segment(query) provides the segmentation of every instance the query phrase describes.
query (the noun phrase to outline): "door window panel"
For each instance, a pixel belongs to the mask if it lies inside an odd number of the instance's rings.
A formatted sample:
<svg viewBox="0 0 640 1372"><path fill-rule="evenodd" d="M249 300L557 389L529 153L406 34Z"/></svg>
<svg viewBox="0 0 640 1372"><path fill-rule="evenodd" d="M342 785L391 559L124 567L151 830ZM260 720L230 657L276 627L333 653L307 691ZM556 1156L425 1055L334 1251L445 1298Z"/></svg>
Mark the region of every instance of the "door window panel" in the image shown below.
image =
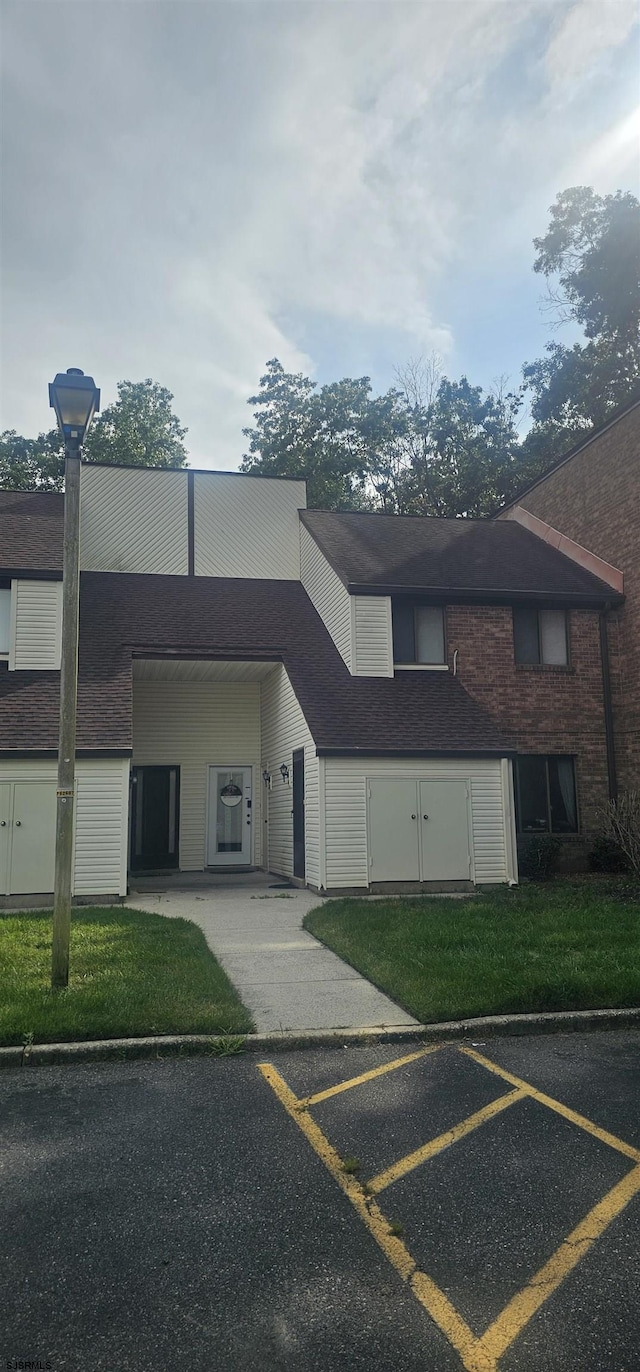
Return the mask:
<svg viewBox="0 0 640 1372"><path fill-rule="evenodd" d="M237 853L242 851L243 826L243 771L219 771L217 788L216 845L218 853Z"/></svg>

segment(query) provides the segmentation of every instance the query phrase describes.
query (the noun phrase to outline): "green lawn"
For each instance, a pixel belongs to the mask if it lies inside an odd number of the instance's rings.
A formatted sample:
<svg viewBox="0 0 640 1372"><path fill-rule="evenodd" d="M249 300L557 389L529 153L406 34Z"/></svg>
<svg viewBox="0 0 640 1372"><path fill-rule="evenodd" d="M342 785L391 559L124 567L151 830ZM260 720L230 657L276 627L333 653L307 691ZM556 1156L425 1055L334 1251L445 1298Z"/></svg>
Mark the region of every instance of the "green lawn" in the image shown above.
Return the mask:
<svg viewBox="0 0 640 1372"><path fill-rule="evenodd" d="M330 902L306 915L304 923L309 930L423 1023L481 1015L640 1005L640 899L626 899L623 882L565 882L498 889L463 900L433 898L365 900L348 898Z"/></svg>
<svg viewBox="0 0 640 1372"><path fill-rule="evenodd" d="M73 911L69 987L59 992L50 990L52 911L0 913L0 1043L47 1042L180 1033L249 1033L254 1026L230 982L208 947L203 932L192 922L115 906L110 908L80 908Z"/></svg>

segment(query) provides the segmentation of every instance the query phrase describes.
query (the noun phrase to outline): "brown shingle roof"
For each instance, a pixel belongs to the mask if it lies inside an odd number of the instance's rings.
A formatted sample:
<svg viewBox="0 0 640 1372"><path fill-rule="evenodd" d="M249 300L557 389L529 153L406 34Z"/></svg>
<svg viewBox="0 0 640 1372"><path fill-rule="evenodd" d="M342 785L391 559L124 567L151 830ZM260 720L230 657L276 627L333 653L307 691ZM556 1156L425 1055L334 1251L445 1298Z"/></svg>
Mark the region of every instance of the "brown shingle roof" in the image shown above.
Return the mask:
<svg viewBox="0 0 640 1372"><path fill-rule="evenodd" d="M352 678L300 583L98 573L82 573L78 749L129 749L132 744L132 657L168 653L179 656L250 657L283 661L318 748L376 753L481 752L504 754L513 746L490 717L449 673L402 673L396 679ZM58 674L3 672L0 676L0 749L55 749L57 741Z"/></svg>
<svg viewBox="0 0 640 1372"><path fill-rule="evenodd" d="M52 492L25 492L0 490L0 572L62 572L64 495Z"/></svg>
<svg viewBox="0 0 640 1372"><path fill-rule="evenodd" d="M611 600L611 588L514 521L448 520L425 517L303 510L299 516L344 584L352 590L419 591L450 595L464 593L530 597L563 597L577 602Z"/></svg>

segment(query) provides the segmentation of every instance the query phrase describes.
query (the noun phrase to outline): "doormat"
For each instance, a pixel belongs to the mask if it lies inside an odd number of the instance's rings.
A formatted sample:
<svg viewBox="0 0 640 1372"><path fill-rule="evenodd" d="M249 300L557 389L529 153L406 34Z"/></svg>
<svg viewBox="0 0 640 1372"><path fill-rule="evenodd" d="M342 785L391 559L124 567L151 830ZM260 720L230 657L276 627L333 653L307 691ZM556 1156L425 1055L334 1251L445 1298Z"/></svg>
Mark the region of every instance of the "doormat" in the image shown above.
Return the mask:
<svg viewBox="0 0 640 1372"><path fill-rule="evenodd" d="M270 884L269 889L282 890L286 890L297 889L291 884L293 883L286 882L280 883Z"/></svg>

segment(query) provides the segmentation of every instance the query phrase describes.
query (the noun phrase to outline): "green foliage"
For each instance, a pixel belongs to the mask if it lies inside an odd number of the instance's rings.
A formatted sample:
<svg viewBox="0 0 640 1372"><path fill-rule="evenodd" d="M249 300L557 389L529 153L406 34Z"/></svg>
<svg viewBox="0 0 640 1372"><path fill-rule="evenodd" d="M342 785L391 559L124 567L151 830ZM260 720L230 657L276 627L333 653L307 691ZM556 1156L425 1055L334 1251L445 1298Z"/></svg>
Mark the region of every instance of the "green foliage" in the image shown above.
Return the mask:
<svg viewBox="0 0 640 1372"><path fill-rule="evenodd" d="M42 433L35 439L27 439L17 434L15 430L8 430L0 434L0 489L13 490L31 490L36 489L62 491L64 484L64 445L59 431L55 429L47 433Z"/></svg>
<svg viewBox="0 0 640 1372"><path fill-rule="evenodd" d="M271 359L252 404L256 426L243 430L250 444L241 469L259 474L306 478L309 505L337 509L359 508L447 517L490 515L584 436L633 399L640 388L640 203L630 194L600 197L589 187L577 187L561 192L551 209L548 233L534 241L537 254L533 268L548 280L548 302L560 323L571 321L583 329L587 341L569 346L551 340L541 358L523 368L524 386L518 394L501 386L487 393L464 377L454 382L439 373L436 363L411 362L398 376L398 386L375 398L368 378L346 379L319 388L303 374L287 374L278 359ZM517 427L525 392L529 395L533 425L522 442Z"/></svg>
<svg viewBox="0 0 640 1372"><path fill-rule="evenodd" d="M589 866L591 871L613 874L623 873L629 870L629 862L619 845L610 836L602 835L596 838L588 855Z"/></svg>
<svg viewBox="0 0 640 1372"><path fill-rule="evenodd" d="M521 841L519 845L518 858L519 871L522 878L533 881L545 881L550 879L553 874L554 868L562 848L562 843L559 838L550 834L536 834Z"/></svg>
<svg viewBox="0 0 640 1372"><path fill-rule="evenodd" d="M618 884L611 881L562 882L485 891L465 899L433 898L367 900L351 898L329 901L305 915L304 926L423 1023L482 1015L638 1005L640 997L640 900L617 898Z"/></svg>
<svg viewBox="0 0 640 1372"><path fill-rule="evenodd" d="M242 470L258 474L305 478L310 506L337 509L370 508L392 513L415 513L445 517L485 515L512 493L518 473L516 458L518 397L510 393L486 394L465 379L453 383L428 366L414 364L399 378L401 386L372 398L370 378L347 379L319 388L303 374L287 374L278 359L271 359L260 384L260 392L248 402L255 406L255 427L243 430L250 447L242 461Z"/></svg>
<svg viewBox="0 0 640 1372"><path fill-rule="evenodd" d="M415 405L407 417L414 443L398 508L404 513L434 515L449 518L458 516L481 517L490 514L513 493L517 482L522 480L516 457L518 440L516 422L521 400L514 393L501 391L485 393L480 386L472 386L465 376L454 382L442 376L430 404Z"/></svg>
<svg viewBox="0 0 640 1372"><path fill-rule="evenodd" d="M314 383L302 374L287 374L278 359L271 359L261 380L259 393L247 401L255 407L256 428L244 428L243 433L249 440L249 450L242 461L240 470L266 476L286 476L306 479L308 503L311 507L350 509L366 506L365 483L378 446L393 439L396 427L404 418L396 412L392 391L387 396L371 399L371 383L366 377L355 380L349 378L324 386L318 391Z"/></svg>
<svg viewBox="0 0 640 1372"><path fill-rule="evenodd" d="M523 367L524 387L530 392L533 426L524 443L522 455L534 475L578 441L592 426L603 425L612 414L635 398L640 388L640 202L630 194L600 197L590 187L575 187L560 193L551 209L550 225L544 237L533 240L538 253L533 268L548 279L548 304L558 323L571 321L581 326L588 342L567 347L553 341L547 345L544 357Z"/></svg>
<svg viewBox="0 0 640 1372"><path fill-rule="evenodd" d="M92 462L157 467L181 467L188 456L182 440L186 433L171 409L172 393L150 379L137 383L126 381L118 383L118 399L96 418L88 434L83 453L84 460ZM28 440L12 430L0 434L0 489L19 490L62 490L64 486L64 444L59 431L55 429Z"/></svg>
<svg viewBox="0 0 640 1372"><path fill-rule="evenodd" d="M588 339L608 339L637 345L640 328L640 203L632 194L619 192L603 197L598 196L591 187L580 186L561 191L550 211L550 225L544 237L533 239L538 254L533 269L547 278L557 276L559 291L552 299L566 317L580 323Z"/></svg>
<svg viewBox="0 0 640 1372"><path fill-rule="evenodd" d="M0 915L0 1043L13 1044L185 1033L232 1035L227 1051L239 1051L240 1035L252 1030L252 1023L230 982L209 949L202 931L187 919L172 919L123 907L99 908L74 909L71 928L71 974L68 988L53 992L50 987L52 911L6 912ZM217 1046L213 1051L221 1052L225 1044Z"/></svg>
<svg viewBox="0 0 640 1372"><path fill-rule="evenodd" d="M97 416L89 432L84 449L85 461L164 468L183 466L188 455L182 440L187 432L171 410L172 393L149 378L141 382L121 381L117 385L118 399Z"/></svg>

